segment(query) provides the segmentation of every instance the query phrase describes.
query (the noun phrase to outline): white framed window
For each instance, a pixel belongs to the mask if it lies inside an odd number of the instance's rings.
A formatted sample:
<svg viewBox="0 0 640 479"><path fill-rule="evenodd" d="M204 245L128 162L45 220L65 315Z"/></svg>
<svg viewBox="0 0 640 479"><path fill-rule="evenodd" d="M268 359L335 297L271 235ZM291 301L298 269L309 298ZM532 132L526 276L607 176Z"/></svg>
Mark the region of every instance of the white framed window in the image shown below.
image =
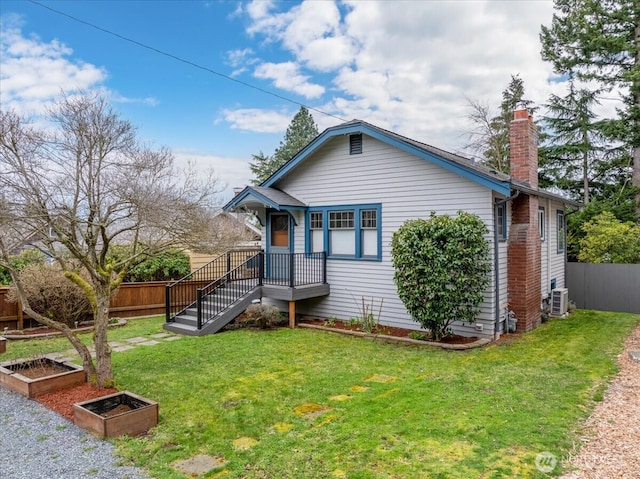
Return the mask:
<svg viewBox="0 0 640 479"><path fill-rule="evenodd" d="M377 209L365 209L360 211L361 216L360 220L361 236L361 252L363 257L376 257L378 253L377 215Z"/></svg>

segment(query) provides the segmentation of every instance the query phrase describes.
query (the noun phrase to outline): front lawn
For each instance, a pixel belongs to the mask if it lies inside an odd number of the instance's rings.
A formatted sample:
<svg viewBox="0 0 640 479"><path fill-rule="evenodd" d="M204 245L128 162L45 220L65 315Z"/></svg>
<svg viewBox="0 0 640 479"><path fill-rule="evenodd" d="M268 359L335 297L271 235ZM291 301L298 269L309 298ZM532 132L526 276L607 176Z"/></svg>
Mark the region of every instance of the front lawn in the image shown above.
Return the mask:
<svg viewBox="0 0 640 479"><path fill-rule="evenodd" d="M280 329L269 331L243 330L199 338L187 338L149 348L141 348L114 355L118 386L160 401L161 422L155 433L146 439L119 440L120 451L159 478L184 478L170 464L197 454L209 454L228 462L205 477L272 478L514 478L547 477L535 468L536 455L546 450L563 459L574 443L580 425L602 393L615 368L615 358L632 328L640 322L640 316L582 311L565 320L553 320L537 330L507 342L468 352L448 352L425 347L398 346L317 331Z"/></svg>
<svg viewBox="0 0 640 479"><path fill-rule="evenodd" d="M538 478L549 477L536 469L535 457L546 450L562 460L573 449L582 419L586 418L615 372L615 358L622 348L623 340L640 321L640 315L578 311L568 319L555 319L530 333L480 349L464 352L451 352L425 347L393 345L307 329L241 330L198 338L187 338L113 354L118 386L160 402L160 425L146 438L116 440L119 452L158 479L186 478L171 465L201 453L213 456L227 463L202 477L295 479L304 478ZM157 332L162 320L142 320L150 332ZM137 336L144 328L131 321ZM128 326L114 334L124 339ZM559 465L550 475L560 475Z"/></svg>

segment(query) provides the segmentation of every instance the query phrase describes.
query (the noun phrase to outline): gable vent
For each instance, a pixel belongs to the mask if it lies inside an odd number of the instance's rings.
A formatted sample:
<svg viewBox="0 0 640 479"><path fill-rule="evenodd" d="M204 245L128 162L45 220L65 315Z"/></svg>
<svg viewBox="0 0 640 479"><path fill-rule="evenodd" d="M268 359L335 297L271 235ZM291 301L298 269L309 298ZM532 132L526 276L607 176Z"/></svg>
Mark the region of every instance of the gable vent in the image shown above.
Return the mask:
<svg viewBox="0 0 640 479"><path fill-rule="evenodd" d="M349 136L349 153L352 155L357 154L361 154L362 152L362 134L354 134Z"/></svg>

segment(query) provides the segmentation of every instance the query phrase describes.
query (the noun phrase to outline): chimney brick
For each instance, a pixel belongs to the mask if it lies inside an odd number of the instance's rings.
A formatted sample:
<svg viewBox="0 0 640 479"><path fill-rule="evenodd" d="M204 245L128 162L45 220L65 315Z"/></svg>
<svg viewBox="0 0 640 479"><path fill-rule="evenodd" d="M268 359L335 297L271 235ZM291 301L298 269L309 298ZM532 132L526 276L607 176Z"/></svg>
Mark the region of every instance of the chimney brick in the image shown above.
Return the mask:
<svg viewBox="0 0 640 479"><path fill-rule="evenodd" d="M508 288L509 308L514 311L517 321L517 331L530 331L541 324L541 247L538 229L538 197L522 193L511 203L511 226L508 238ZM535 190L538 186L537 176L538 162L538 133L532 118L527 110L519 110L514 113L514 119L510 125L510 165L512 180L519 180Z"/></svg>
<svg viewBox="0 0 640 479"><path fill-rule="evenodd" d="M514 118L510 124L510 174L513 179L523 182L532 188L537 189L538 185L538 134L537 129L532 117L527 110L518 110L514 112Z"/></svg>

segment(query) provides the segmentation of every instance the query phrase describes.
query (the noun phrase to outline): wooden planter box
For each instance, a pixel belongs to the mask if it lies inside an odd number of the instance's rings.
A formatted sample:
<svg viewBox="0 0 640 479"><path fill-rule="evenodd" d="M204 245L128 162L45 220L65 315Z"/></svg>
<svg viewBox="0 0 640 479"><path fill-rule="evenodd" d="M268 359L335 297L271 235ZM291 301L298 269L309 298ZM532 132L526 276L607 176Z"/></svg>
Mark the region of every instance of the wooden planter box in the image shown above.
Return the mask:
<svg viewBox="0 0 640 479"><path fill-rule="evenodd" d="M86 382L86 375L84 370L81 366L71 363L59 361L48 358L39 358L37 359L22 359L0 363L0 384L29 398L33 397ZM31 378L26 375L29 368L37 365L44 365L50 369L50 374L41 377Z"/></svg>
<svg viewBox="0 0 640 479"><path fill-rule="evenodd" d="M6 338L2 337L0 337L0 354L5 353L6 351L6 345L7 341Z"/></svg>
<svg viewBox="0 0 640 479"><path fill-rule="evenodd" d="M75 424L92 432L100 437L107 438L112 438L124 435L137 436L145 433L151 428L157 425L158 419L158 403L127 391L122 391L96 399L74 404L74 420Z"/></svg>

